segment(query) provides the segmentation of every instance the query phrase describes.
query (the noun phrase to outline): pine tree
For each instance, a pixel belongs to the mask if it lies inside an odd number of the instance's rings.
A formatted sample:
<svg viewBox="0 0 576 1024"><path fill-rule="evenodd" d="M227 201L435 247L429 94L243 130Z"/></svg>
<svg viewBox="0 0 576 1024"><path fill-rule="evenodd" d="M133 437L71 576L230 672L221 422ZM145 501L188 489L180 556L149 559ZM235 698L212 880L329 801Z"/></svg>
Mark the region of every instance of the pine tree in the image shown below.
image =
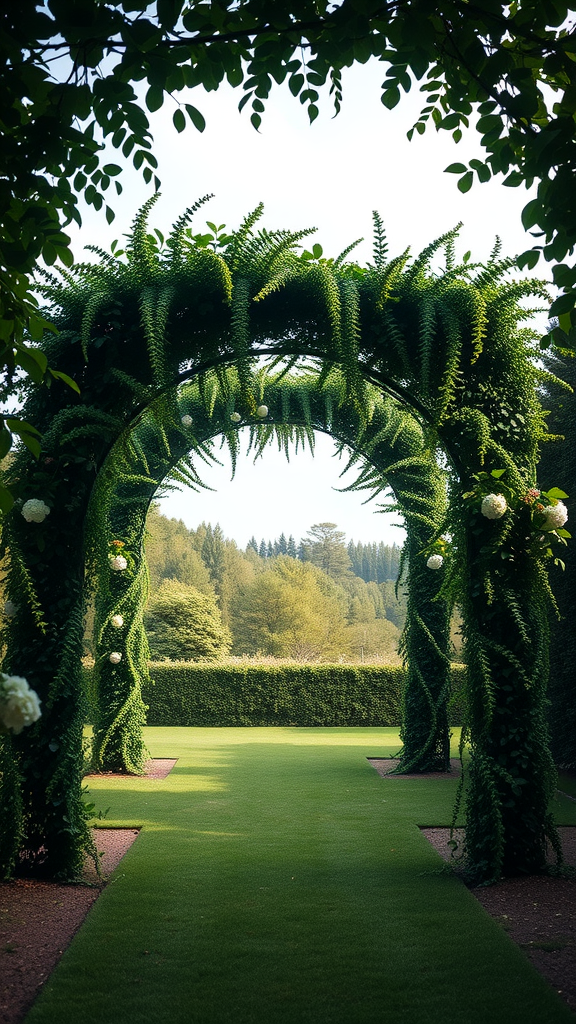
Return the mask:
<svg viewBox="0 0 576 1024"><path fill-rule="evenodd" d="M262 538L259 548L259 554L260 558L265 559L267 558L267 549L266 542Z"/></svg>
<svg viewBox="0 0 576 1024"><path fill-rule="evenodd" d="M338 580L351 574L351 565L349 556L344 543L345 533L336 529L336 524L327 522L313 525L308 532L309 538L303 542L309 553L309 560L334 580Z"/></svg>
<svg viewBox="0 0 576 1024"><path fill-rule="evenodd" d="M224 551L225 547L223 531L218 523L214 529L208 524L201 552L204 563L208 569L212 579L218 589L222 583L225 565Z"/></svg>
<svg viewBox="0 0 576 1024"><path fill-rule="evenodd" d="M287 544L287 550L286 552L289 557L296 559L298 556L295 540L292 534L290 534Z"/></svg>

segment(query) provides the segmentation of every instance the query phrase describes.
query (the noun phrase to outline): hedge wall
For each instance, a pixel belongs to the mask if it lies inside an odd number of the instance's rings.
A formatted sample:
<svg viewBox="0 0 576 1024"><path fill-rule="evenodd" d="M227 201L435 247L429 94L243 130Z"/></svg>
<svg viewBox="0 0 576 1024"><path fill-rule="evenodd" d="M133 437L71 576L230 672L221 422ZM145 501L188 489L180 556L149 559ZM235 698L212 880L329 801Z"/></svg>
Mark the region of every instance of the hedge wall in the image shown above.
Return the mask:
<svg viewBox="0 0 576 1024"><path fill-rule="evenodd" d="M399 726L401 721L402 691L405 675L403 668L380 666L308 665L257 666L247 665L212 665L188 663L152 663L151 668L152 683L143 690L144 701L149 706L147 721L150 726ZM451 725L460 724L463 710L464 667L456 665L453 669L454 693L451 702Z"/></svg>

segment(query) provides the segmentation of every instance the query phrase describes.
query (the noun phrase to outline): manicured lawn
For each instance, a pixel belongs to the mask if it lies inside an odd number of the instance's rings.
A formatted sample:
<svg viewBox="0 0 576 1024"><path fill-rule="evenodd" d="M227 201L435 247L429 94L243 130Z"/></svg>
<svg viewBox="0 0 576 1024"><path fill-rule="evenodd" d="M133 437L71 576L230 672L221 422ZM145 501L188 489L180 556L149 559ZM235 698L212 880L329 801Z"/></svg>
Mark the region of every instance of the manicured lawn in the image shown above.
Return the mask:
<svg viewBox="0 0 576 1024"><path fill-rule="evenodd" d="M91 781L91 793L101 808L110 807L108 825L142 825L141 834L89 915L27 1019L27 1024L332 1024L438 1024L451 1019L463 1024L568 1024L574 1017L465 888L447 872L417 825L449 825L456 786L454 780L382 780L365 759L397 752L398 735L390 729L154 729L146 730L152 756L179 757L174 771L163 781L129 778ZM557 804L562 823L576 822L576 805L564 799Z"/></svg>
<svg viewBox="0 0 576 1024"><path fill-rule="evenodd" d="M561 791L575 798L576 798L576 774L564 772L559 773L558 787Z"/></svg>

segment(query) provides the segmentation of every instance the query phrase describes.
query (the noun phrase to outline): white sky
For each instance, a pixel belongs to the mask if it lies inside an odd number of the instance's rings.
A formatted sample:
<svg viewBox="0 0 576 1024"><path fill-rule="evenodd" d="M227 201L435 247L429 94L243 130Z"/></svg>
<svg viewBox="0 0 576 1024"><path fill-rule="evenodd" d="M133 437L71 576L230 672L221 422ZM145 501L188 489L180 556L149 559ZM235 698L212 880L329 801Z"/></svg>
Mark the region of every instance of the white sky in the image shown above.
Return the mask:
<svg viewBox="0 0 576 1024"><path fill-rule="evenodd" d="M381 65L373 64L351 68L344 78L344 100L341 114L333 119L330 101L322 103L319 119L310 127L305 109L283 86L277 89L267 107L259 134L250 125L248 106L240 115L236 108L242 92L224 87L209 95L198 89L184 98L202 110L208 125L201 135L191 126L180 136L172 126L173 100L151 117L163 194L153 211L150 224L166 233L173 221L199 197L212 191L216 196L197 213L193 228L203 230L206 219L234 228L262 200L266 206L262 226L295 229L314 226L319 230L306 243L321 242L325 255L335 255L361 235L367 240L353 254L361 262L371 260L372 209L378 209L385 223L392 257L410 245L414 253L462 220L460 253L471 250L473 259L486 259L498 234L505 254L515 255L533 244L521 227L520 212L530 197L525 189L503 188L501 180L475 185L467 195L458 192L456 175L442 173L447 164L483 156L473 129L455 146L449 133L430 130L408 142L405 136L425 102L415 87L391 113L380 102L380 85L385 75ZM282 532L300 537L316 521L333 521L354 540L401 542L404 534L387 515L374 514L374 503L362 507L362 494L336 494L342 464L330 457L335 448L329 438L318 436L316 458L302 452L289 463L271 445L255 468L249 458L240 459L235 480L229 486L230 468L207 470L204 482L217 489L217 494L188 492L161 500L163 514L183 519L190 528L204 521L220 522L225 534L244 546L252 534L272 539ZM110 228L102 215L86 209L82 231L72 236L76 258L83 258L82 247L89 242L106 248L128 228L137 209L152 191L132 169L123 174L124 193L119 199L111 189L110 202L118 215ZM109 157L120 164L116 150ZM537 268L546 277L547 267Z"/></svg>

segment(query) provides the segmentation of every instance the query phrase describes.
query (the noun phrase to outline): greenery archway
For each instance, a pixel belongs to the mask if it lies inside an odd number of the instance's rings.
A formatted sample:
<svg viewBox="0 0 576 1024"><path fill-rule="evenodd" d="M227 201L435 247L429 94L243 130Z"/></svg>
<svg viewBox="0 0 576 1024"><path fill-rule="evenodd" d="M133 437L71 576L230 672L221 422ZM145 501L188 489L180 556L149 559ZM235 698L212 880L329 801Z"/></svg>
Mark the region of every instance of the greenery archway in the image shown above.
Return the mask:
<svg viewBox="0 0 576 1024"><path fill-rule="evenodd" d="M367 389L363 419L349 403L343 403L340 374L335 370L321 386L318 374L272 377L261 375L259 390L259 411L248 422L256 452L275 438L288 456L292 446L308 441L312 446L314 431L324 431L353 451L353 460L366 460L359 485L392 489L408 528L407 561L408 615L402 643L408 663L408 682L404 699L402 771L441 771L449 768L449 736L447 710L450 681L449 638L449 609L446 601L438 600L445 576L445 567L431 572L426 560L437 540L446 516L446 480L426 445L422 429L410 414L373 388ZM146 570L142 542L149 503L167 475L178 467L177 476L197 477L189 451L206 458L213 438L224 435L236 460L239 428L247 425L236 410L241 397L238 376L232 369L223 376L184 385L177 396L164 395L145 412L128 439L113 448L101 472L87 518L92 556L91 572L97 594L96 651L100 715L95 737L95 761L102 770L140 772L143 762L141 681L147 677L147 650L142 618L146 586ZM114 555L128 561L124 571L115 571ZM112 537L109 547L102 541ZM114 663L119 653L123 661Z"/></svg>
<svg viewBox="0 0 576 1024"><path fill-rule="evenodd" d="M78 789L82 720L78 660L83 607L84 553L80 530L95 482L112 446L132 433L136 418L160 396L195 375L201 391L215 378L225 399L227 382L219 367L233 360L238 372L240 414L253 417L258 405L258 367L260 359L313 359L320 367L320 387L337 365L341 368L342 396L366 422L367 381L405 405L421 422L428 446L444 450L453 474L448 524L453 540L452 577L464 610L469 683L471 761L467 802L467 848L473 871L483 880L544 867L546 837L554 834L547 807L554 779L545 726L547 555L564 522L555 492L535 497L538 445L547 432L535 389L541 373L533 364L519 300L526 294L544 294L537 284L506 280L511 261L499 259L497 247L486 266L454 262L455 231L447 233L411 262L408 252L389 260L379 217L375 218L374 262L365 268L348 260L349 248L336 261L296 249L308 232L254 230L260 208L234 233L219 240L193 234L187 224L198 204L183 215L165 241L146 229L151 199L138 215L124 255L99 253L100 264L80 266L44 287L61 332L49 342L51 364L76 381L82 394L75 398L63 382L32 390L25 413L43 432L43 447L38 465L24 452L14 461L11 484L19 500L6 522L5 539L11 558L7 596L21 609L8 625L7 671L25 675L44 701L41 721L11 741L4 777L6 819L22 832L21 852L37 869L70 876L77 871L87 830ZM4 863L13 864L14 842L8 828L9 850ZM432 260L443 249L444 267L431 269ZM10 775L19 777L18 785L6 788Z"/></svg>

